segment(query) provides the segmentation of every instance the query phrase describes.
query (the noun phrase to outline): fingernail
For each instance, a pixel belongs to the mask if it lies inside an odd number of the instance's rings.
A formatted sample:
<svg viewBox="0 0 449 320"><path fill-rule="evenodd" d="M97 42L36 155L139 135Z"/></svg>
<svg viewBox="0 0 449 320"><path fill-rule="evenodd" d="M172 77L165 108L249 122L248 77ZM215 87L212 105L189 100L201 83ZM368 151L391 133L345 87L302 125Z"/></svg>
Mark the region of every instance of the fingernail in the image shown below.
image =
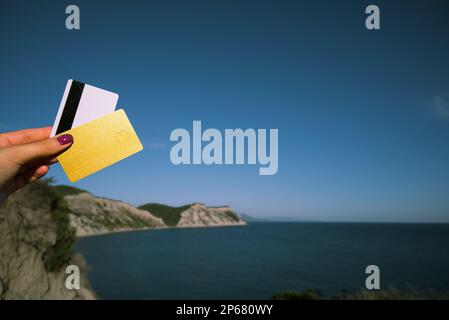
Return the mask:
<svg viewBox="0 0 449 320"><path fill-rule="evenodd" d="M57 138L58 141L60 145L65 145L73 142L73 136L69 134L65 134L58 137Z"/></svg>

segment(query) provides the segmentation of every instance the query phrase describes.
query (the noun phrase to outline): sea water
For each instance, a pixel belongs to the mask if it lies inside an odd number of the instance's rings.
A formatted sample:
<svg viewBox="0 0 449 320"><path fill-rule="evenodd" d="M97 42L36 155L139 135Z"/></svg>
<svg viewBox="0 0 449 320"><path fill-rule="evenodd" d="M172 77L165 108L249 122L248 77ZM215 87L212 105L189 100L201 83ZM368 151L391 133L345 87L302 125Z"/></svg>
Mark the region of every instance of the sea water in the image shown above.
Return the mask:
<svg viewBox="0 0 449 320"><path fill-rule="evenodd" d="M357 291L364 287L366 278L365 267L374 264L380 267L381 288L396 287L410 287L447 293L449 289L449 224L369 224L347 223L252 223L246 226L229 227L169 229L121 233L82 238L77 242L76 250L84 256L91 269L88 276L93 288L102 299L270 299L273 294L292 290L319 289L325 297L330 297L343 290Z"/></svg>

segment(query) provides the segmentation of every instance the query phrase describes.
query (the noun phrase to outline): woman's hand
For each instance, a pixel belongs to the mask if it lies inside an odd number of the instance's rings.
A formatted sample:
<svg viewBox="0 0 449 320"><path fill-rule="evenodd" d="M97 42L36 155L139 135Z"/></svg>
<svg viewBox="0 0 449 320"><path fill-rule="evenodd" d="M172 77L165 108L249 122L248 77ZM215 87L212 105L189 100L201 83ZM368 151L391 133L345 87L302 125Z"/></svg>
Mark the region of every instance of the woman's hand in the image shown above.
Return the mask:
<svg viewBox="0 0 449 320"><path fill-rule="evenodd" d="M49 165L58 161L54 158L68 149L73 143L73 137L68 134L57 137L49 138L51 127L29 129L4 133L0 133L0 204L13 192L31 182L44 176L49 170Z"/></svg>

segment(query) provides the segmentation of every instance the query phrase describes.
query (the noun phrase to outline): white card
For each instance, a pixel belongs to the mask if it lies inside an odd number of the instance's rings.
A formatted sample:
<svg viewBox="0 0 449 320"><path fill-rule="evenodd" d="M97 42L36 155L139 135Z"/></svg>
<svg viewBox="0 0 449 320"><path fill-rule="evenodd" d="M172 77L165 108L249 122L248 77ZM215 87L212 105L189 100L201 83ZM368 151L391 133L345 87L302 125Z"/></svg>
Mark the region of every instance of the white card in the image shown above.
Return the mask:
<svg viewBox="0 0 449 320"><path fill-rule="evenodd" d="M86 84L73 80L68 80L58 111L50 136L58 134L111 113L115 111L116 106L118 99L118 94L108 91Z"/></svg>

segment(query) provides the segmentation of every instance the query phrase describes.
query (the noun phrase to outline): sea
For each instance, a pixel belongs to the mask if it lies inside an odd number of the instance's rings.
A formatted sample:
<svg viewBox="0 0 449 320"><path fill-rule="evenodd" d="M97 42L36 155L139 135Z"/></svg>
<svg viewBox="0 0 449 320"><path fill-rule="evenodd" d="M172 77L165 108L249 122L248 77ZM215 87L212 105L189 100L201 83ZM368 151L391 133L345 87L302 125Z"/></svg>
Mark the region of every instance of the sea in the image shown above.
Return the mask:
<svg viewBox="0 0 449 320"><path fill-rule="evenodd" d="M366 267L373 264L379 267L381 289L393 287L447 294L449 290L449 224L336 223L254 222L244 226L196 228L179 228L125 232L80 238L76 244L76 251L83 255L88 265L88 277L93 289L101 299L271 299L274 294L310 289L319 290L323 297L332 297L342 292L356 292L365 287Z"/></svg>

